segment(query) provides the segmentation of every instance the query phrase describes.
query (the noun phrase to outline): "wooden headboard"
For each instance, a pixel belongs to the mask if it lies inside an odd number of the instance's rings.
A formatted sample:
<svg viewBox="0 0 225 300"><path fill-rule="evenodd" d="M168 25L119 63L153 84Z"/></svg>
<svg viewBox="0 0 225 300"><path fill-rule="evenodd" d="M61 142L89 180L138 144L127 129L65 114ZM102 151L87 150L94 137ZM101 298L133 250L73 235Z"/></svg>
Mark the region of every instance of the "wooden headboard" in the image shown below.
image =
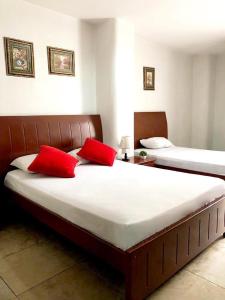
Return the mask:
<svg viewBox="0 0 225 300"><path fill-rule="evenodd" d="M152 137L164 137L168 138L168 133L167 124L166 113L164 112L135 112L134 115L134 149L136 149L142 147L139 141L142 139Z"/></svg>
<svg viewBox="0 0 225 300"><path fill-rule="evenodd" d="M0 180L1 182L8 170L10 162L17 157L38 152L40 145L47 144L58 148L65 151L69 151L75 148L81 147L87 137L92 137L102 141L103 138L101 120L99 115L56 115L52 116L0 116Z"/></svg>

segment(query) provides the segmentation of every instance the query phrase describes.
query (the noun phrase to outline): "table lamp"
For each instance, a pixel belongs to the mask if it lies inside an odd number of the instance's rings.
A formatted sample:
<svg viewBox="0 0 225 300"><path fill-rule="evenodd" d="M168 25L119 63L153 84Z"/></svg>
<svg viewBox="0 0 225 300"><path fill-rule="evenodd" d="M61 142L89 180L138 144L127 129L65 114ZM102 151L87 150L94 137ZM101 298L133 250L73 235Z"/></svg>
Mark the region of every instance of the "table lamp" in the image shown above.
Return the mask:
<svg viewBox="0 0 225 300"><path fill-rule="evenodd" d="M127 152L131 147L131 140L130 136L124 136L121 138L120 147L122 150L123 155L124 153L124 158L121 159L124 161L129 161L128 157Z"/></svg>

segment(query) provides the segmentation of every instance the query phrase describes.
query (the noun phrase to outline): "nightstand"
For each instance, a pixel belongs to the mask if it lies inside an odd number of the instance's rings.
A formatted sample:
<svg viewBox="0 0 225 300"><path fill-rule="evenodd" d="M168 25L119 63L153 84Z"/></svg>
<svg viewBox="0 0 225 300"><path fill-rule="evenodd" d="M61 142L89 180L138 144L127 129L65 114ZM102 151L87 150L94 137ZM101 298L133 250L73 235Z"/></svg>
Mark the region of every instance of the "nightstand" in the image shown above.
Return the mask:
<svg viewBox="0 0 225 300"><path fill-rule="evenodd" d="M155 165L155 159L154 159L150 157L146 157L148 158L144 159L138 156L134 156L129 158L131 159L128 161L130 163L142 165L147 166L154 167Z"/></svg>

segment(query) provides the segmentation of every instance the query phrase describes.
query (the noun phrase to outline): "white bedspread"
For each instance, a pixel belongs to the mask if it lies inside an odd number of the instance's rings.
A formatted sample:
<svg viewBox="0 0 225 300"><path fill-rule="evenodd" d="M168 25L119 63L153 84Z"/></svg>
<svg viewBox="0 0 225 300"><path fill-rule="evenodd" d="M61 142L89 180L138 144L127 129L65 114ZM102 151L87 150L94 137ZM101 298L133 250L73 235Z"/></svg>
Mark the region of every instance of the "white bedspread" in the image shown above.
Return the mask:
<svg viewBox="0 0 225 300"><path fill-rule="evenodd" d="M178 168L191 170L195 171L208 173L212 174L223 175L225 176L225 151L219 151L198 149L181 147L177 147L173 146L173 147L158 149L149 149L143 148L134 150L136 155L142 150L146 151L149 155L155 158L157 164L165 166Z"/></svg>
<svg viewBox="0 0 225 300"><path fill-rule="evenodd" d="M19 170L15 170L8 173L5 179L5 185L9 188L78 225L88 230L99 237L124 250L129 248L151 235L159 231L225 193L225 183L220 179L181 173L142 166L116 161L113 167L109 167L97 165L81 165L76 168L76 178L66 179L49 177L36 174L29 174Z"/></svg>

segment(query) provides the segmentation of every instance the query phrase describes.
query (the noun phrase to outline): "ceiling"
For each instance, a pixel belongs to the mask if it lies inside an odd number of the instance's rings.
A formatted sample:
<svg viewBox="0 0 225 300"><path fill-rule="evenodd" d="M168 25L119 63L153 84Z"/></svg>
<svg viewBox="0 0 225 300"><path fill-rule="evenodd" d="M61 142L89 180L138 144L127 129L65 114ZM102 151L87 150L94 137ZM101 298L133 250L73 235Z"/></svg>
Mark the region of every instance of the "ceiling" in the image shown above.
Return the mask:
<svg viewBox="0 0 225 300"><path fill-rule="evenodd" d="M157 42L189 53L217 53L225 50L225 0L26 0L29 2L75 17L85 19L124 18L134 24L136 32Z"/></svg>

